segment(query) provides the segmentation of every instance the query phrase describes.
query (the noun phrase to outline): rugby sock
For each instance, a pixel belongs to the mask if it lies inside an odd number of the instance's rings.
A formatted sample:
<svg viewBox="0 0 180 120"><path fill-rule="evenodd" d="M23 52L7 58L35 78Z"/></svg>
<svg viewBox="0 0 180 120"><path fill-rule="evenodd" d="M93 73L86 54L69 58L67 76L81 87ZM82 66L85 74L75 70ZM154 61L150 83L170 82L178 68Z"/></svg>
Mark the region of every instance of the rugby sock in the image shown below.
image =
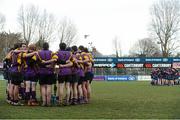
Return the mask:
<svg viewBox="0 0 180 120"><path fill-rule="evenodd" d="M24 88L22 87L20 87L19 90L19 94L22 98L23 100L24 96L24 91L23 93Z"/></svg>
<svg viewBox="0 0 180 120"><path fill-rule="evenodd" d="M78 101L80 104L83 103L83 97L82 96L78 98Z"/></svg>
<svg viewBox="0 0 180 120"><path fill-rule="evenodd" d="M26 92L26 99L27 101L30 100L30 92Z"/></svg>
<svg viewBox="0 0 180 120"><path fill-rule="evenodd" d="M73 99L69 99L69 103L72 104L73 103Z"/></svg>
<svg viewBox="0 0 180 120"><path fill-rule="evenodd" d="M76 105L77 103L77 99L75 98L73 98L73 104Z"/></svg>
<svg viewBox="0 0 180 120"><path fill-rule="evenodd" d="M25 93L26 88L22 88L22 97L24 101L25 97L26 91Z"/></svg>
<svg viewBox="0 0 180 120"><path fill-rule="evenodd" d="M32 91L31 93L33 101L34 100L36 100L36 91Z"/></svg>
<svg viewBox="0 0 180 120"><path fill-rule="evenodd" d="M83 100L86 101L86 97L84 96L83 95Z"/></svg>
<svg viewBox="0 0 180 120"><path fill-rule="evenodd" d="M57 86L55 84L54 86L54 95L56 95L57 90Z"/></svg>
<svg viewBox="0 0 180 120"><path fill-rule="evenodd" d="M21 87L20 86L19 91L20 96L23 96L23 88Z"/></svg>

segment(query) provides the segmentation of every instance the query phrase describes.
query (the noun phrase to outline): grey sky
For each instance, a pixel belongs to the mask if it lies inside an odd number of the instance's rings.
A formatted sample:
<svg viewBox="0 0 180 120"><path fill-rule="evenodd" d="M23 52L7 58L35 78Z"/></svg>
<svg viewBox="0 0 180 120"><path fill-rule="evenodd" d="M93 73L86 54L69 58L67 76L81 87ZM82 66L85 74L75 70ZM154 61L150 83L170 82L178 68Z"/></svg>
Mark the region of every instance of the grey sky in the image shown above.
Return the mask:
<svg viewBox="0 0 180 120"><path fill-rule="evenodd" d="M98 50L104 54L112 54L113 50L112 41L116 35L121 44L123 54L127 54L130 48L136 40L148 37L148 25L150 21L149 10L151 5L154 0L0 0L0 12L6 16L6 29L14 32L19 31L17 24L17 13L20 6L21 5L33 4L39 6L40 9L47 9L47 11L53 13L59 20L65 16L70 19L75 23L78 30L79 36L79 42L76 44L82 44L86 46L88 42L93 42L93 44ZM59 47L57 45L58 41L51 45L51 49L55 50ZM83 37L84 34L88 34L90 35L85 41Z"/></svg>

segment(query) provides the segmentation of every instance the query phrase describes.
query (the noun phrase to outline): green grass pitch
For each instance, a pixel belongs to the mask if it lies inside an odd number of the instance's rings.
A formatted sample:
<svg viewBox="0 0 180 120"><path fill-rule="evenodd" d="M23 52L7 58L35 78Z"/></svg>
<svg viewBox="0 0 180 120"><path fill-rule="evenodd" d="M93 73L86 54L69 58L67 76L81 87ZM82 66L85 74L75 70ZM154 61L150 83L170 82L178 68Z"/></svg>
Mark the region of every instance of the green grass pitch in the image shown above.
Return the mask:
<svg viewBox="0 0 180 120"><path fill-rule="evenodd" d="M11 106L5 102L5 88L6 84L5 81L0 81L0 119L10 118L10 119L14 118L19 119L24 118L22 119L36 118L53 119L51 118L58 119L90 119L88 118L97 119L114 119L118 118L127 119L134 119L146 118L151 119L158 118L169 119L180 118L180 86L152 86L147 82L95 82L95 80L92 84L92 90L93 94L92 96L92 100L90 104L79 105L75 106L57 107L43 107L39 106L35 107L25 106Z"/></svg>

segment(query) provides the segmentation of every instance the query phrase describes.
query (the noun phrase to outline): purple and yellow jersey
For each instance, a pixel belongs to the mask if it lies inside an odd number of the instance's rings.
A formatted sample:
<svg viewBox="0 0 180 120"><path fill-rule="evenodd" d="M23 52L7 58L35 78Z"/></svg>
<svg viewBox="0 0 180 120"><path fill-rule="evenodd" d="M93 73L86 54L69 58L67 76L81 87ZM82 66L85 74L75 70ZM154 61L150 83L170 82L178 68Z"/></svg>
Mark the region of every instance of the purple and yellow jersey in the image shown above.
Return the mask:
<svg viewBox="0 0 180 120"><path fill-rule="evenodd" d="M84 53L81 53L83 60L84 62L85 60L84 65L84 67L85 69L84 68L85 72L92 72L92 62L93 60L91 55L93 54L82 52Z"/></svg>
<svg viewBox="0 0 180 120"><path fill-rule="evenodd" d="M48 50L42 50L38 52L39 58L41 61L44 60L46 61L52 59L52 53L53 55L52 51Z"/></svg>
<svg viewBox="0 0 180 120"><path fill-rule="evenodd" d="M26 57L28 53L23 53L24 63L24 76L27 77L32 77L36 76L37 71L38 73L36 64L37 58L37 57L38 56L34 55L30 57Z"/></svg>
<svg viewBox="0 0 180 120"><path fill-rule="evenodd" d="M73 55L72 53L72 60L73 64L72 69L72 74L78 74L80 68L80 64L77 62L75 62L79 59L78 58L76 54L75 52Z"/></svg>
<svg viewBox="0 0 180 120"><path fill-rule="evenodd" d="M22 55L21 53L12 52L11 57L12 62L12 66L16 66L21 64L22 63L21 59Z"/></svg>
<svg viewBox="0 0 180 120"><path fill-rule="evenodd" d="M82 52L81 55L83 60L90 61L89 58L88 54L84 52Z"/></svg>
<svg viewBox="0 0 180 120"><path fill-rule="evenodd" d="M84 75L84 64L83 63L79 63L80 67L78 70L78 73L80 77L84 77L85 73ZM81 54L80 53L76 53L77 59L78 60L82 61L83 59Z"/></svg>
<svg viewBox="0 0 180 120"><path fill-rule="evenodd" d="M93 57L94 56L90 53L81 52L83 53L81 53L82 55L84 61L85 59L85 61L93 63L94 62Z"/></svg>
<svg viewBox="0 0 180 120"><path fill-rule="evenodd" d="M52 66L51 65L51 63L46 64L42 64L41 61L44 61L42 60L46 61L51 60L53 55L52 51L48 50L41 50L40 52L39 50L37 57L38 55L37 60L40 61L39 65L38 63L39 67L39 71L38 71L40 75L46 75L53 74L53 67L49 67L48 65Z"/></svg>
<svg viewBox="0 0 180 120"><path fill-rule="evenodd" d="M93 56L91 53L87 53L89 57L90 62L93 63L94 63Z"/></svg>
<svg viewBox="0 0 180 120"><path fill-rule="evenodd" d="M66 64L67 61L72 62L71 60L72 54L70 51L63 51L61 50L57 52L55 57L57 57L57 63L59 64L63 64L61 65ZM63 67L65 68L60 68L59 73L59 75L64 75L62 76L67 75L71 75L72 73L71 67Z"/></svg>
<svg viewBox="0 0 180 120"><path fill-rule="evenodd" d="M58 59L57 52L52 52L52 59Z"/></svg>
<svg viewBox="0 0 180 120"><path fill-rule="evenodd" d="M30 56L32 57L27 57L27 54L29 53L23 53L22 57L23 57L24 64L24 68L33 67L34 64L35 66L35 62L37 61L37 56L36 55Z"/></svg>
<svg viewBox="0 0 180 120"><path fill-rule="evenodd" d="M22 72L22 68L23 62L24 64L22 57L23 59L22 54L23 53L20 53L12 52L11 57L12 67L10 68L10 72L14 73L17 72Z"/></svg>

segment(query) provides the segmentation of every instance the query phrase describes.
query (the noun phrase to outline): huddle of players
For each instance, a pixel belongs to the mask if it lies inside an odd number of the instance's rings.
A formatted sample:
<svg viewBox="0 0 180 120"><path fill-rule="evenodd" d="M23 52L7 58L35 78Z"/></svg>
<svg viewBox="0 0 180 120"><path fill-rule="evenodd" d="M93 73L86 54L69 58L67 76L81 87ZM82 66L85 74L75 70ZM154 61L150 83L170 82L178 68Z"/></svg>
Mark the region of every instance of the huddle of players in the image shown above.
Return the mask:
<svg viewBox="0 0 180 120"><path fill-rule="evenodd" d="M29 106L34 106L39 105L37 100L36 93L36 84L39 80L40 87L40 91L42 106L51 106L52 86L54 84L55 96L57 93L57 104L61 106L62 105L68 105L72 104L74 105L78 104L89 103L91 94L91 88L90 84L93 78L93 59L92 54L88 52L88 49L82 46L76 47L78 46L73 46L68 48L65 43L59 43L59 51L54 53L49 50L49 44L45 42L42 50L37 50L34 44L29 45L28 47L23 43L19 44L15 44L13 49L8 53L4 60L5 77L8 81L7 90L7 102L13 105L24 105L20 101L19 96L25 99L25 103Z"/></svg>
<svg viewBox="0 0 180 120"><path fill-rule="evenodd" d="M173 68L165 68L161 69L159 68L155 68L157 69L153 69L151 73L151 80L152 78L151 84L154 85L173 85L177 84L178 81L177 81L179 77L179 73L177 69Z"/></svg>

